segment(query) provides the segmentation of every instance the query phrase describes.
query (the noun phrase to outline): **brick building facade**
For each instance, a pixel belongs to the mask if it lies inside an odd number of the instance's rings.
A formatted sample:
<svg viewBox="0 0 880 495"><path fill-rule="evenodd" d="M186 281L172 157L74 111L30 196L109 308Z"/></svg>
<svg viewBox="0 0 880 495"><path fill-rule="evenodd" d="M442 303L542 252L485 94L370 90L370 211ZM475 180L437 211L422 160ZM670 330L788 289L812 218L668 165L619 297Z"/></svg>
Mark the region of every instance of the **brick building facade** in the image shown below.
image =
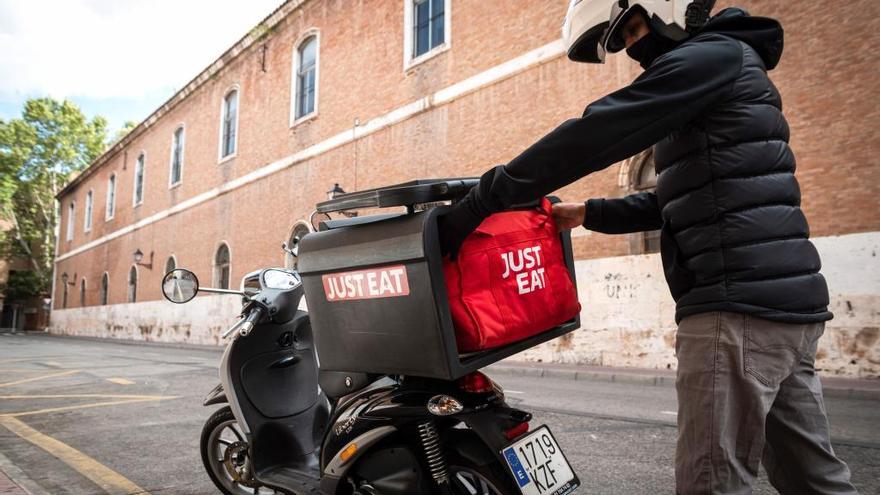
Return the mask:
<svg viewBox="0 0 880 495"><path fill-rule="evenodd" d="M290 0L282 5L59 193L62 215L55 273L52 330L58 332L144 339L219 343L218 330L230 323L237 302L203 295L184 311L161 300L160 281L169 262L193 269L207 286L227 276L234 287L246 272L287 261L279 246L337 182L349 192L417 178L474 175L510 159L565 119L579 115L587 103L632 81L640 69L624 55L610 56L605 66L569 63L559 37L567 0ZM820 366L832 373L860 375L880 374L880 261L880 168L875 159L880 146L880 115L875 79L880 73L880 3L871 1L783 2L744 0L736 3L757 14L779 18L786 29L786 50L779 67L770 74L783 95L806 213L825 265L837 318L831 322L820 353ZM606 236L577 229L574 240L585 330L527 353L524 358L652 367L674 366L672 305L656 253L653 235ZM566 200L619 196L651 186L650 155L644 154L583 179L557 193ZM139 265L133 261L136 250L145 256Z"/></svg>

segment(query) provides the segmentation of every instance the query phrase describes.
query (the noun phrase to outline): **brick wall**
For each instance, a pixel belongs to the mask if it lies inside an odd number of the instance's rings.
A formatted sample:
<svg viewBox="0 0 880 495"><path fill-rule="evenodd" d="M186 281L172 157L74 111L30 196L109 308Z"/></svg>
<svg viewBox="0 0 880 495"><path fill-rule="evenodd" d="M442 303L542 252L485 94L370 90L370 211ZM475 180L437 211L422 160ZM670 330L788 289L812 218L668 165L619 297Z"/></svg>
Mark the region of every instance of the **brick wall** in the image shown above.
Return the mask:
<svg viewBox="0 0 880 495"><path fill-rule="evenodd" d="M56 273L88 278L86 305L98 304L101 273L110 273L110 304L125 302L132 252L156 253L152 271L139 266L139 301L160 299L159 282L168 255L210 281L213 254L221 241L231 247L233 283L250 270L285 261L279 246L297 220L303 219L336 181L350 191L422 177L477 175L493 164L504 163L563 120L580 114L587 103L631 81L639 68L624 55L611 56L604 66L570 63L559 50L558 35L567 0L452 0L450 49L406 71L403 62L403 5L397 0L312 0L303 2L267 33L214 73L122 149L62 195L62 233L66 232L67 203L76 199L77 214L74 240L61 239ZM787 30L786 50L779 68L770 75L783 94L807 214L815 237L880 230L880 171L874 155L880 147L880 116L875 80L880 70L880 1L779 2L752 0L738 2L756 14L779 18ZM290 128L291 64L296 43L315 30L320 33L318 116ZM238 153L235 158L218 164L219 130L222 97L232 87L240 88ZM618 165L566 186L558 195L569 200L623 195ZM578 232L574 240L577 259L589 259L630 254L627 237ZM186 143L182 185L169 189L168 181L172 133L181 124L185 124ZM146 153L146 184L144 204L132 208L133 164L141 151ZM474 76L486 76L488 82L449 101L434 102L446 88ZM114 220L104 222L105 183L111 173L117 173L117 210ZM391 125L382 125L392 112L416 101L425 109ZM95 212L90 233L81 228L87 190L94 189ZM239 187L237 181L275 162L278 171ZM145 225L86 250L81 248L140 221ZM520 57L521 69L498 77L500 65ZM549 56L522 57L543 46ZM317 144L328 145L325 151L304 157ZM350 132L363 136L352 142L339 141ZM71 297L69 307L76 307L79 297ZM212 199L197 202L206 193Z"/></svg>

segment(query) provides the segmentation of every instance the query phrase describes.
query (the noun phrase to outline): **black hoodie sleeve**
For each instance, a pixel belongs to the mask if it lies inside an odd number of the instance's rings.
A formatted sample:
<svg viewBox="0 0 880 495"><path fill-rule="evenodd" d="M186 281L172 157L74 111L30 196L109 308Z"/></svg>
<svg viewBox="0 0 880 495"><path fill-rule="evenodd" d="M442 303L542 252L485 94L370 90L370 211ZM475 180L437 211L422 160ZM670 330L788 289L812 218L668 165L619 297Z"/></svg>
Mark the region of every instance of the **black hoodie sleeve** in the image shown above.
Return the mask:
<svg viewBox="0 0 880 495"><path fill-rule="evenodd" d="M657 59L653 65L628 86L590 104L581 118L568 120L534 144L506 165L496 167L482 176L480 183L471 193L471 214L484 217L491 213L534 200L589 174L641 152L702 113L708 107L722 100L729 91L741 70L742 48L736 40L720 36L711 36L686 43ZM603 223L623 221L627 216L607 215ZM597 230L621 228L596 226Z"/></svg>
<svg viewBox="0 0 880 495"><path fill-rule="evenodd" d="M583 226L587 229L607 234L618 234L656 230L662 228L662 218L655 193L645 192L630 195L623 198L611 199L591 199L586 202L586 214Z"/></svg>

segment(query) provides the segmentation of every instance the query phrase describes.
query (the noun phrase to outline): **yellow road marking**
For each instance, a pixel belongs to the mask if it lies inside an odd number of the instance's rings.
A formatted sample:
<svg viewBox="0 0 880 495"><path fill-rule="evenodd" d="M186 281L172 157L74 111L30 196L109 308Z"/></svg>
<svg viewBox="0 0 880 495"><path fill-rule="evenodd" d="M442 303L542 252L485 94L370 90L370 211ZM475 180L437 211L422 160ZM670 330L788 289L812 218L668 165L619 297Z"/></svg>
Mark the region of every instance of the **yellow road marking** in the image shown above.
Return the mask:
<svg viewBox="0 0 880 495"><path fill-rule="evenodd" d="M12 382L0 383L0 388L5 387L11 386L44 379L56 377L65 376L71 375L77 373L82 370L70 370L62 372L56 373L14 381Z"/></svg>
<svg viewBox="0 0 880 495"><path fill-rule="evenodd" d="M136 382L123 378L106 378L107 381L121 385L134 385L135 383Z"/></svg>
<svg viewBox="0 0 880 495"><path fill-rule="evenodd" d="M175 396L164 396L162 397L141 398L133 399L127 399L112 401L85 404L42 409L38 410L13 413L0 414L0 419L7 417L18 417L57 412L84 409L134 403L167 400L179 398Z"/></svg>
<svg viewBox="0 0 880 495"><path fill-rule="evenodd" d="M137 494L149 495L147 491L121 475L92 458L68 445L32 428L16 418L8 417L0 417L0 424L23 439L39 447L68 465L98 485L109 494L114 495L118 494L122 495Z"/></svg>

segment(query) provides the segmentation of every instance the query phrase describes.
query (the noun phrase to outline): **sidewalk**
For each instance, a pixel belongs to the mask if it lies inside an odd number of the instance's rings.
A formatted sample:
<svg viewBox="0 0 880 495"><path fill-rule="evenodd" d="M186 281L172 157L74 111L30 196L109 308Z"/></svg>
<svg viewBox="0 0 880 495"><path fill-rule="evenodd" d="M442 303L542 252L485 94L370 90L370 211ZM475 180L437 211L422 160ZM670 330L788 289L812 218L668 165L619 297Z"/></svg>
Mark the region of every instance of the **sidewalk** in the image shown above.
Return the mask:
<svg viewBox="0 0 880 495"><path fill-rule="evenodd" d="M29 495L29 493L27 492L18 485L11 480L5 475L3 471L0 471L0 495Z"/></svg>
<svg viewBox="0 0 880 495"><path fill-rule="evenodd" d="M485 371L492 373L540 378L612 382L647 385L674 387L676 374L675 370L631 368L617 368L593 366L515 361L504 361L489 366ZM824 395L831 397L880 400L880 379L868 379L833 377L821 377Z"/></svg>
<svg viewBox="0 0 880 495"><path fill-rule="evenodd" d="M0 451L0 495L47 495L47 492L28 477Z"/></svg>

